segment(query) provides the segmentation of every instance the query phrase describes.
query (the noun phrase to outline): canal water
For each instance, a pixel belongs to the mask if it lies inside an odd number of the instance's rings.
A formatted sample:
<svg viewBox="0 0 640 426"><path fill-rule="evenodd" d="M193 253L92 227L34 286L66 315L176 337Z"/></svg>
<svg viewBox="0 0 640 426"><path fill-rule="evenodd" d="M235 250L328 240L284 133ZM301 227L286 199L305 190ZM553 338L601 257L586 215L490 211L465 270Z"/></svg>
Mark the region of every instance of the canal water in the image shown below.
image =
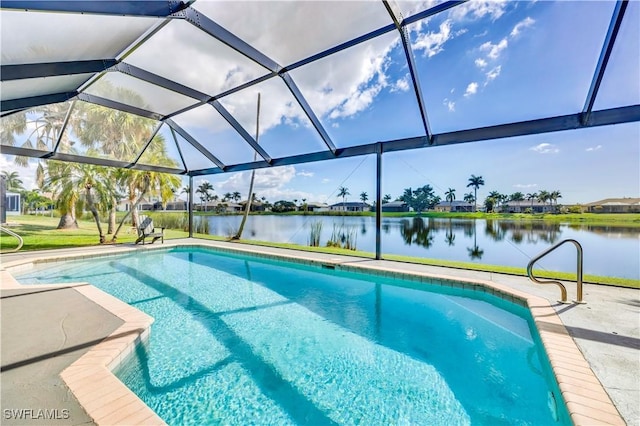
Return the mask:
<svg viewBox="0 0 640 426"><path fill-rule="evenodd" d="M525 223L517 221L503 220L427 218L382 218L382 254L392 254L489 264L523 267L537 254L563 239L572 238L580 242L584 249L584 273L598 275L640 279L640 228L533 222ZM354 244L357 250L375 252L375 217L351 216L252 215L248 219L242 237L248 239L309 245L312 229L322 222L319 241L321 246L326 246L329 240L337 240ZM556 271L575 272L576 264L576 251L573 245L566 244L538 262L536 268ZM238 230L242 216L206 216L198 219L209 221L209 234L229 237Z"/></svg>

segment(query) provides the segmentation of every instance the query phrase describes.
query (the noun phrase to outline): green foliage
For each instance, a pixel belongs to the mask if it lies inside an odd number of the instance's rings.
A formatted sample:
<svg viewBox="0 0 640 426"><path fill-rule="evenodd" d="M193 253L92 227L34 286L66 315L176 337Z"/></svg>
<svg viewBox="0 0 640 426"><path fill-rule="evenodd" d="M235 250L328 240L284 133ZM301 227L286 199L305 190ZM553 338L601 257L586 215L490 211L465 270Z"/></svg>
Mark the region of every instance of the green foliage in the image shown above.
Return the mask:
<svg viewBox="0 0 640 426"><path fill-rule="evenodd" d="M310 224L310 231L309 246L316 247L320 246L320 237L322 229L323 223L322 221L315 221Z"/></svg>
<svg viewBox="0 0 640 426"><path fill-rule="evenodd" d="M172 212L151 212L147 214L153 220L155 227L160 227L188 232L189 226L188 213ZM194 228L193 232L196 233L208 234L209 230L209 222L206 216L195 216L193 223Z"/></svg>
<svg viewBox="0 0 640 426"><path fill-rule="evenodd" d="M281 200L277 201L273 204L272 211L277 213L290 212L296 211L296 206L294 202L284 200Z"/></svg>
<svg viewBox="0 0 640 426"><path fill-rule="evenodd" d="M416 212L420 212L431 209L440 201L440 197L436 196L432 187L427 184L422 187L412 190L412 188L408 188L404 190L404 194L399 199L404 202Z"/></svg>
<svg viewBox="0 0 640 426"><path fill-rule="evenodd" d="M355 229L346 229L341 225L337 226L334 222L332 234L330 238L327 242L327 247L343 248L349 250L356 250L357 233Z"/></svg>

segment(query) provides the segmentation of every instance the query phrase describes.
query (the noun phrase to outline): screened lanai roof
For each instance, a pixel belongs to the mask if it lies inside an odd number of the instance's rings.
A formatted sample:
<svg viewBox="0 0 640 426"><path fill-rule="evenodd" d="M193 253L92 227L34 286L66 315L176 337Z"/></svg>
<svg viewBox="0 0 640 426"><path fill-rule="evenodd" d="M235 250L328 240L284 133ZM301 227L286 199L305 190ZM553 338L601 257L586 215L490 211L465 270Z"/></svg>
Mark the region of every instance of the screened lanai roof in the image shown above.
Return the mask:
<svg viewBox="0 0 640 426"><path fill-rule="evenodd" d="M1 1L1 74L2 154L161 171L196 176L451 144L640 121L639 60L623 61L638 56L639 1L545 2L535 20L525 12L534 2L468 1L136 1ZM505 83L509 88L451 120L445 113L454 107L454 95L461 99L493 83L503 68L496 61L508 43L513 49L511 60L520 66ZM547 18L544 28L571 27L572 39L563 39L554 33L540 34L535 43L520 37ZM487 28L495 27L507 7L524 13L497 38L487 38ZM466 77L473 82L454 93L454 78ZM256 135L257 93L261 93L260 132ZM481 71L485 81L474 80L470 74ZM171 161L155 155L160 149ZM543 78L531 70L544 71Z"/></svg>

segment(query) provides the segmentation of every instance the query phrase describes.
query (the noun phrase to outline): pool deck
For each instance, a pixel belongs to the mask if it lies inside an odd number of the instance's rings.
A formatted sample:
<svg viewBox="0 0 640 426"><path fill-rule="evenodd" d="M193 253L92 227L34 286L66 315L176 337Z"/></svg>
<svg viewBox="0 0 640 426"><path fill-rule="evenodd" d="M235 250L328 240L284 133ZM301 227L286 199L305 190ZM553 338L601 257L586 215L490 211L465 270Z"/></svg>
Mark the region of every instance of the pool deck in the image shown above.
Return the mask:
<svg viewBox="0 0 640 426"><path fill-rule="evenodd" d="M110 373L137 343L146 339L153 319L86 283L53 287L49 286L20 286L6 269L19 270L20 265L43 259L50 261L187 245L209 246L224 250L238 250L263 256L295 258L303 262L328 264L347 270L367 269L382 274L400 278L405 274L436 277L443 286L453 279L474 282L503 297L524 300L531 308L573 420L577 424L622 424L622 419L630 426L640 425L640 290L584 284L584 305L556 303L560 290L555 286L534 284L524 277L360 258L195 239L182 239L146 246L124 245L17 253L2 256L1 282L2 298L2 424L162 424L161 420ZM41 417L25 423L24 415L53 415L55 422L44 422ZM23 409L33 412L7 416L6 409ZM569 298L575 297L575 284L567 283ZM24 315L33 310L42 315ZM21 393L30 397L19 400ZM24 416L19 422L16 415Z"/></svg>

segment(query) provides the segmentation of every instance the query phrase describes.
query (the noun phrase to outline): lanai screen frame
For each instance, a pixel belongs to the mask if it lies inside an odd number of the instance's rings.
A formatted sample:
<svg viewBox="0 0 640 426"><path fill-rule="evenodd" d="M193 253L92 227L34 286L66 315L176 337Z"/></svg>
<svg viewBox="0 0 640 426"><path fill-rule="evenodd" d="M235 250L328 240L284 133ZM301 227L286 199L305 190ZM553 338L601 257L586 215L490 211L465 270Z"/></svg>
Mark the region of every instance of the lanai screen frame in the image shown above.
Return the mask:
<svg viewBox="0 0 640 426"><path fill-rule="evenodd" d="M58 143L51 152L2 144L2 153L40 159L48 159L184 175L189 176L189 237L193 237L193 177L376 154L376 259L381 259L382 157L383 153L554 132L640 121L640 104L593 111L593 107L630 0L617 0L582 110L571 114L442 133L432 133L408 32L409 25L460 5L466 1L447 1L407 17L402 17L393 1L382 0L392 23L287 65L281 65L191 6L198 1L69 1L1 0L2 9L18 11L37 11L159 18L159 22L141 39L114 58L75 61L1 65L1 81L17 81L30 78L75 75L92 73L92 77L73 91L2 100L0 113L3 117L35 107L61 102L80 100L159 121L158 125L141 151L132 162L82 156L58 152ZM399 34L424 134L413 137L375 142L341 148L336 146L291 76L291 71L391 32ZM126 62L127 55L146 41L170 21L176 19L184 20L267 70L265 75L213 96L137 67ZM325 150L297 155L274 158L259 145L219 100L241 90L277 77L282 80L322 140ZM257 161L232 164L225 164L177 123L173 119L176 115L206 104L210 104L261 158ZM106 73L116 71L192 99L194 104L167 115L86 93L85 89ZM137 163L163 123L168 125L174 138L177 133L216 166L189 171L183 158L183 170ZM72 102L63 126L65 126L73 106Z"/></svg>

